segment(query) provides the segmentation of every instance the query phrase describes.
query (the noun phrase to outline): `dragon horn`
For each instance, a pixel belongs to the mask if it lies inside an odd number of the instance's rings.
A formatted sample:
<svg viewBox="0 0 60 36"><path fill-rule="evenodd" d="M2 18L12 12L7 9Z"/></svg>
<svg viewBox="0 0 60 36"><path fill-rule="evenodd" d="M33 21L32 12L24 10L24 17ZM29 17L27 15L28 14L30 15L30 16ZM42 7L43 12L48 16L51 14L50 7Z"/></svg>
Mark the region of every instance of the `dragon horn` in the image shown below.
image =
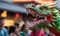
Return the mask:
<svg viewBox="0 0 60 36"><path fill-rule="evenodd" d="M48 8L55 7L57 3L57 2L56 0L53 4L47 6L50 7Z"/></svg>
<svg viewBox="0 0 60 36"><path fill-rule="evenodd" d="M55 3L49 4L42 4L48 6L48 8L55 7L58 1L53 2Z"/></svg>

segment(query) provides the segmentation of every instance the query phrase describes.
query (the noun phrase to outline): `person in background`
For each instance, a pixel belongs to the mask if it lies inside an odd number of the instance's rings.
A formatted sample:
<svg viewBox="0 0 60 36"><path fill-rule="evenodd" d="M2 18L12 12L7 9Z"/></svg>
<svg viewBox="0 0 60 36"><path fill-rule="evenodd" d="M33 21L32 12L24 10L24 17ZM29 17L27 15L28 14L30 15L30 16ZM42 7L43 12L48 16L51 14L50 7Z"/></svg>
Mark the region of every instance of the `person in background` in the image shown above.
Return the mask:
<svg viewBox="0 0 60 36"><path fill-rule="evenodd" d="M4 27L4 18L2 17L0 17L0 36L9 36L8 32Z"/></svg>
<svg viewBox="0 0 60 36"><path fill-rule="evenodd" d="M5 26L4 26L7 30L8 31L9 31L9 27Z"/></svg>
<svg viewBox="0 0 60 36"><path fill-rule="evenodd" d="M14 23L14 26L16 26L17 30L16 30L18 34L20 34L21 28L19 25L19 23Z"/></svg>
<svg viewBox="0 0 60 36"><path fill-rule="evenodd" d="M19 23L14 23L14 25L18 28L19 27Z"/></svg>
<svg viewBox="0 0 60 36"><path fill-rule="evenodd" d="M17 27L15 26L11 26L9 30L9 36L19 36L21 35L17 33Z"/></svg>
<svg viewBox="0 0 60 36"><path fill-rule="evenodd" d="M14 23L14 24L17 28L17 32L20 33L21 27L20 28L19 23Z"/></svg>
<svg viewBox="0 0 60 36"><path fill-rule="evenodd" d="M8 31L8 27L7 26L3 26L7 29Z"/></svg>
<svg viewBox="0 0 60 36"><path fill-rule="evenodd" d="M29 30L29 27L24 24L21 29L20 35L23 36L30 36L31 30Z"/></svg>

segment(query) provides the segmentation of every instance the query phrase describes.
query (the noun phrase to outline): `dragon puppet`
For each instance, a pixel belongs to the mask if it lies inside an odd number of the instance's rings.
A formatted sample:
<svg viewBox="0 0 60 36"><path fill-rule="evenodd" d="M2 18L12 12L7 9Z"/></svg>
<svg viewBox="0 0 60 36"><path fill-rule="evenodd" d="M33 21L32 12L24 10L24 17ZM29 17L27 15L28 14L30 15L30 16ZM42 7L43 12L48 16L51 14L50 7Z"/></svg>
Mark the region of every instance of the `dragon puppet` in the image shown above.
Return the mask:
<svg viewBox="0 0 60 36"><path fill-rule="evenodd" d="M36 5L32 4L28 4L26 7L27 13L31 14L34 18L35 17L33 21L31 23L30 27L32 27L32 29L36 28L36 27L40 28L41 27L46 28L44 27L48 28L52 27L53 29L59 32L60 32L60 15L59 11L56 7L56 1L55 3L50 5L44 4L40 4Z"/></svg>

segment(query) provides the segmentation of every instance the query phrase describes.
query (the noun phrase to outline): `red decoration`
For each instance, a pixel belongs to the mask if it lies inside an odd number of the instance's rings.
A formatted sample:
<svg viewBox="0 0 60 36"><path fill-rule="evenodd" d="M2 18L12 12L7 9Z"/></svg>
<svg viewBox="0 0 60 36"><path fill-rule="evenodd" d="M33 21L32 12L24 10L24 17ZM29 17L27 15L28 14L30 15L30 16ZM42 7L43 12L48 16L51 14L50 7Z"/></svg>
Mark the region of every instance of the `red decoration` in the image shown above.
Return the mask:
<svg viewBox="0 0 60 36"><path fill-rule="evenodd" d="M51 15L47 17L47 21L50 22L51 22L52 16L53 15Z"/></svg>
<svg viewBox="0 0 60 36"><path fill-rule="evenodd" d="M55 30L51 27L50 30L50 32L54 34L56 36L60 36L60 33Z"/></svg>
<svg viewBox="0 0 60 36"><path fill-rule="evenodd" d="M15 17L18 18L20 16L17 12L17 14L15 14Z"/></svg>

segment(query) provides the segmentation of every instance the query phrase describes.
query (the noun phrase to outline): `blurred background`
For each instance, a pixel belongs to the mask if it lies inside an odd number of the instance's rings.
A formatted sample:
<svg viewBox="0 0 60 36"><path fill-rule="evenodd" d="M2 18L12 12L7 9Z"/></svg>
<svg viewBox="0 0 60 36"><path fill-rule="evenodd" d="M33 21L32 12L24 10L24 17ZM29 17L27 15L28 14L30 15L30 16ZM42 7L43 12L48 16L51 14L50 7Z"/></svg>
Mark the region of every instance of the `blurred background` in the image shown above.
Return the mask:
<svg viewBox="0 0 60 36"><path fill-rule="evenodd" d="M19 23L20 28L21 27L25 24L27 24L27 26L30 25L31 21L31 19L34 17L32 16L29 14L30 15L27 14L26 5L29 4L36 4L34 5L43 4L51 4L55 2L56 1L58 1L56 5L56 7L59 11L60 9L60 0L0 0L0 15L1 17L5 17L4 22L4 26L7 27L14 26L15 24L13 23Z"/></svg>

